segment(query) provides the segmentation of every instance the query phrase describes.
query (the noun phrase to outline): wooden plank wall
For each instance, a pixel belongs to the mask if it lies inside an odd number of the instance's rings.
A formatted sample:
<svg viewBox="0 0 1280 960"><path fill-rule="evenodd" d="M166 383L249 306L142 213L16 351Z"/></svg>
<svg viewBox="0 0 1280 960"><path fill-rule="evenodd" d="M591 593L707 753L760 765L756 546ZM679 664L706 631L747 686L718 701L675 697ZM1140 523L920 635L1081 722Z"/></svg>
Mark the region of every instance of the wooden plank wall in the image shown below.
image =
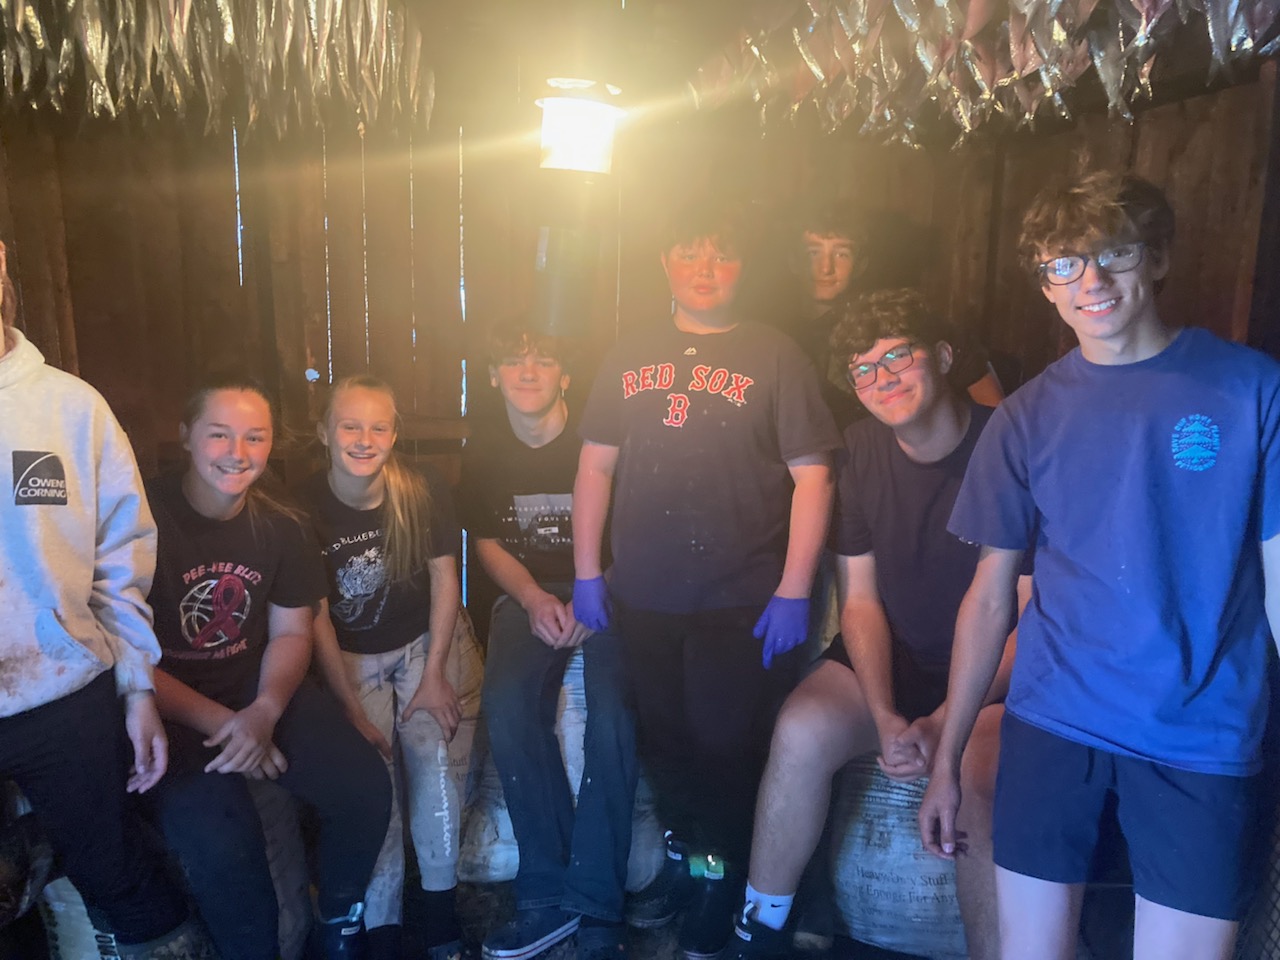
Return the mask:
<svg viewBox="0 0 1280 960"><path fill-rule="evenodd" d="M259 378L280 395L288 434L309 437L330 379L370 370L394 385L404 420L402 435L412 450L437 460L455 474L460 423L462 324L459 291L459 161L457 129L442 125L411 138L363 136L354 123L279 143L259 138L239 143L239 192L231 131L210 135L183 123L83 122L27 113L0 119L3 160L0 224L20 294L21 323L51 362L82 375L103 392L130 433L146 470L172 455L184 397L203 373L234 369Z"/></svg>
<svg viewBox="0 0 1280 960"><path fill-rule="evenodd" d="M0 234L10 245L24 326L49 359L96 384L121 415L148 469L171 450L183 397L202 368L232 363L256 373L280 390L286 426L309 436L330 379L369 369L391 381L400 399L406 444L454 471L463 434L459 397L465 357L473 409L493 407L480 328L528 307L534 294L538 227L549 218L547 181L536 168L535 111L511 89L508 111L439 108L430 132L365 134L352 122L284 141L252 137L240 143L239 221L231 131L211 135L182 122L71 122L55 115L9 114L0 119ZM1275 163L1275 69L1271 63L1257 81L1144 111L1132 125L1092 116L1050 133L995 136L950 152L874 146L846 131L830 137L804 125L763 138L750 116L672 114L632 126L618 145L614 178L592 188L601 249L587 338L594 353L621 328L662 321L671 307L658 259L662 224L674 199L717 188L753 202L766 225L764 250L751 268L750 302L759 313L777 317L794 309L795 287L787 268L790 211L804 193L852 198L874 213L879 276L923 285L950 315L1008 358L1015 379L1032 375L1065 349L1064 329L1018 267L1014 255L1019 215L1047 174L1065 168L1082 149L1099 161L1133 168L1168 188L1180 218L1174 270L1160 302L1174 321L1202 324L1239 340L1250 336L1255 274L1270 276L1256 260L1268 166ZM1252 336L1258 343L1270 328L1254 312ZM465 269L466 323L460 291Z"/></svg>

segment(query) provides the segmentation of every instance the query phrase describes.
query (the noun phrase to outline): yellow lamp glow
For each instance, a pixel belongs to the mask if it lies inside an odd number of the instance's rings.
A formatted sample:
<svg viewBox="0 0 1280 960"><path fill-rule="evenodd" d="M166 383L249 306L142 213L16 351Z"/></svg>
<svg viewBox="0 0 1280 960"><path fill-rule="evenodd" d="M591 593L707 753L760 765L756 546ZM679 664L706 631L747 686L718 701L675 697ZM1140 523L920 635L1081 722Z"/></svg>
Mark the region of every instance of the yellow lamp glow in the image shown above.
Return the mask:
<svg viewBox="0 0 1280 960"><path fill-rule="evenodd" d="M611 171L614 138L617 124L625 112L620 108L601 100L579 96L553 95L535 101L543 111L541 130L541 167L605 174Z"/></svg>

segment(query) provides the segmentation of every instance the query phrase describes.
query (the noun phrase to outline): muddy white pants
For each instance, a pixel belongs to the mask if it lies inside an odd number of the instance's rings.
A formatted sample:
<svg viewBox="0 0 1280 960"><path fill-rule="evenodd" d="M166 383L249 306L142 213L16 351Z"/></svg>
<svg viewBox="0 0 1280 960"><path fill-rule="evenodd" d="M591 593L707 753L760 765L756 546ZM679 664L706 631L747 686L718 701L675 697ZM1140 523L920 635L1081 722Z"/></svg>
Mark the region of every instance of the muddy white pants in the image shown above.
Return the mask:
<svg viewBox="0 0 1280 960"><path fill-rule="evenodd" d="M367 716L394 745L396 762L390 765L395 794L388 831L365 896L365 923L368 928L401 923L405 866L403 823L407 817L424 889L430 891L448 890L455 885L463 801L479 707L483 675L482 656L468 616L461 611L445 673L460 699L462 718L453 742L445 744L440 727L426 710L417 711L407 722L401 719L405 707L420 683L430 637L425 634L405 647L382 654L343 654L347 670Z"/></svg>

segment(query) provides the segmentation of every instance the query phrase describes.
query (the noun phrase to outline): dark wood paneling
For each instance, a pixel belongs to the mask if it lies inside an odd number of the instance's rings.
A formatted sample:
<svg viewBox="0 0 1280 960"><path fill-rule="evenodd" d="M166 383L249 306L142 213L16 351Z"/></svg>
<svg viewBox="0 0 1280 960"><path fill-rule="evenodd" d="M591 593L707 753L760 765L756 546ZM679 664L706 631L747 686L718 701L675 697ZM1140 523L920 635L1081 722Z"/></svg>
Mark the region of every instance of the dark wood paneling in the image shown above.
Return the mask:
<svg viewBox="0 0 1280 960"><path fill-rule="evenodd" d="M154 366L145 289L149 270L140 257L138 210L146 187L134 170L132 140L126 123L86 122L76 137L61 138L58 153L71 296L75 303L76 337L81 359L80 374L99 388L141 452L155 448L158 412L152 380Z"/></svg>
<svg viewBox="0 0 1280 960"><path fill-rule="evenodd" d="M8 258L9 270L20 289L21 319L25 332L51 363L73 373L79 370L73 309L67 265L65 226L55 138L50 129L27 110L17 115L5 114L0 129L4 139L7 161L6 176L13 229Z"/></svg>
<svg viewBox="0 0 1280 960"><path fill-rule="evenodd" d="M411 407L402 402L406 413L446 419L461 416L461 361L465 351L460 285L460 227L461 203L459 126L440 116L429 133L414 135L412 152L413 216L414 221L412 314L416 334L414 386Z"/></svg>
<svg viewBox="0 0 1280 960"><path fill-rule="evenodd" d="M1280 98L1276 94L1277 63L1271 60L1264 68L1262 75L1263 88L1268 101L1271 120L1266 147L1262 157L1264 187L1260 210L1260 229L1254 264L1252 298L1248 329L1248 342L1280 359L1280 273L1274 267L1280 260Z"/></svg>
<svg viewBox="0 0 1280 960"><path fill-rule="evenodd" d="M257 214L249 219L251 228L266 231L266 248L269 259L276 354L280 367L281 403L285 422L309 434L308 426L319 416L328 374L328 325L324 209L324 175L321 140L318 134L280 144L269 144L268 150L255 143L246 153L253 157L253 168L248 172L246 196Z"/></svg>
<svg viewBox="0 0 1280 960"><path fill-rule="evenodd" d="M176 175L181 184L178 196L184 302L192 370L198 377L208 371L234 370L261 376L264 360L256 307L241 284L236 185L232 132L228 130L207 137L199 127L180 127L171 133L175 148Z"/></svg>
<svg viewBox="0 0 1280 960"><path fill-rule="evenodd" d="M377 133L366 139L365 208L367 235L367 253L370 371L390 383L403 410L414 411L416 390L415 375L416 358L413 293L414 280L413 267L414 245L412 209L412 172L408 139Z"/></svg>
<svg viewBox="0 0 1280 960"><path fill-rule="evenodd" d="M334 380L368 370L367 310L365 265L366 239L364 212L364 138L353 122L329 125L325 141L325 207L327 223L329 302L329 327Z"/></svg>

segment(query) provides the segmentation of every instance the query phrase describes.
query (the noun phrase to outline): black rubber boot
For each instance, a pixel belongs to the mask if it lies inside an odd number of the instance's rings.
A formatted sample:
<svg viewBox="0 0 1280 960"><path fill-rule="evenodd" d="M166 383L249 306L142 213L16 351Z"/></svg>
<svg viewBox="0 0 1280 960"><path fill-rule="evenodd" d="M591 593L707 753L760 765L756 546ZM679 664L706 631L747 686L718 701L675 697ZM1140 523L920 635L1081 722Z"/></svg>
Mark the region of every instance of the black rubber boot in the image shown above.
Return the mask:
<svg viewBox="0 0 1280 960"><path fill-rule="evenodd" d="M364 909L364 903L356 903L348 915L336 919L323 921L320 925L323 954L326 960L369 960L368 939L362 920Z"/></svg>

